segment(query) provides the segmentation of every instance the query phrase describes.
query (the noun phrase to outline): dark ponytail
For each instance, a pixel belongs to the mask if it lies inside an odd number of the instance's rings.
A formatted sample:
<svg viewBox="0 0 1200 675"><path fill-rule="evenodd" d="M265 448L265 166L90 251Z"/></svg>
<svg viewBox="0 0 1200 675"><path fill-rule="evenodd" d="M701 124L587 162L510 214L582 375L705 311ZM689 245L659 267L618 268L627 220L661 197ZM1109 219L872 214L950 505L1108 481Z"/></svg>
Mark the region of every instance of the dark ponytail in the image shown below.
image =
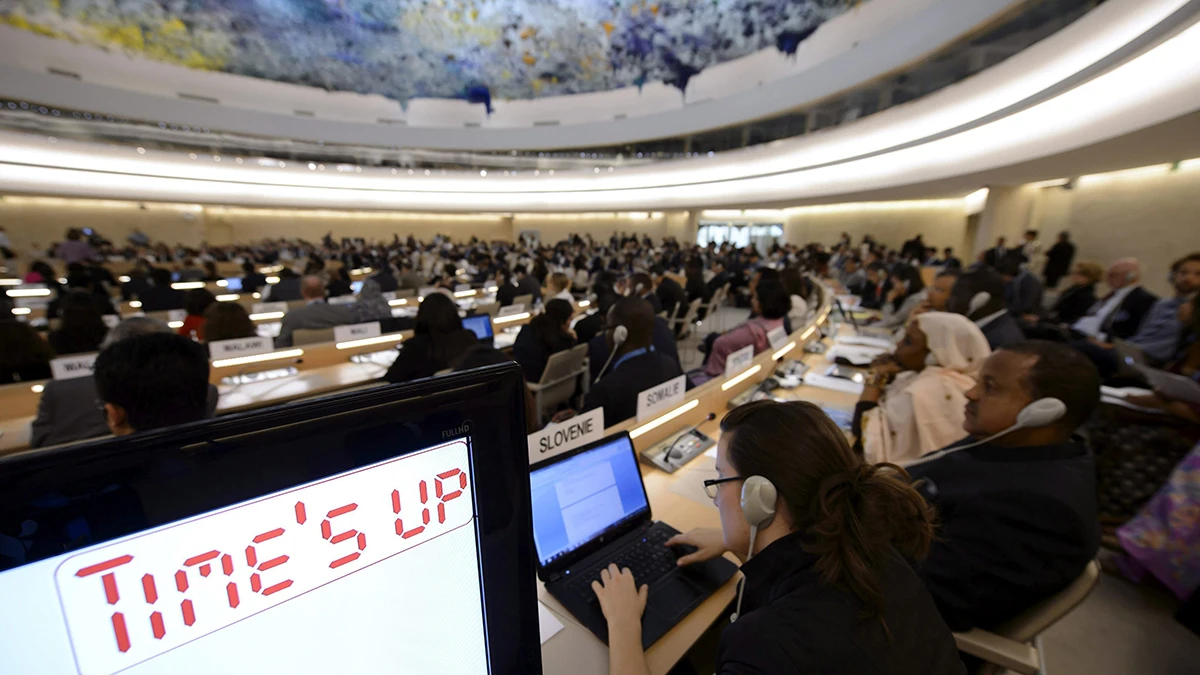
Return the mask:
<svg viewBox="0 0 1200 675"><path fill-rule="evenodd" d="M911 484L907 472L893 464L867 465L854 453L841 430L818 407L810 403L759 401L737 407L722 420L721 431L732 434L728 447L732 467L742 476L760 475L772 481L792 518L791 529L806 532L806 550L818 557L814 568L827 585L854 594L863 605L862 617L883 622L884 598L880 575L893 550L913 562L926 555L934 534L933 511Z"/></svg>

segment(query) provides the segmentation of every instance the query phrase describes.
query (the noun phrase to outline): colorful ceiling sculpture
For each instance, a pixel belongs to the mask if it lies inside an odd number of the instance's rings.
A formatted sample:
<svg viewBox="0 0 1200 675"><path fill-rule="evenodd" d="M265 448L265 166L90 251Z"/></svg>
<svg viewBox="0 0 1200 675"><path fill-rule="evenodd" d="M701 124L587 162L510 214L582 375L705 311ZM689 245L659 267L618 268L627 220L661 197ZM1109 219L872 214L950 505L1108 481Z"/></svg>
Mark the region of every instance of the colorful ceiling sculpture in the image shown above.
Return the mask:
<svg viewBox="0 0 1200 675"><path fill-rule="evenodd" d="M0 0L0 22L36 33L97 47L121 49L156 61L334 90L380 94L402 102L418 97L459 98L490 105L492 100L601 91L662 81L684 90L690 78L709 66L773 46L790 54L821 24L859 0L647 0L628 2L608 0Z"/></svg>

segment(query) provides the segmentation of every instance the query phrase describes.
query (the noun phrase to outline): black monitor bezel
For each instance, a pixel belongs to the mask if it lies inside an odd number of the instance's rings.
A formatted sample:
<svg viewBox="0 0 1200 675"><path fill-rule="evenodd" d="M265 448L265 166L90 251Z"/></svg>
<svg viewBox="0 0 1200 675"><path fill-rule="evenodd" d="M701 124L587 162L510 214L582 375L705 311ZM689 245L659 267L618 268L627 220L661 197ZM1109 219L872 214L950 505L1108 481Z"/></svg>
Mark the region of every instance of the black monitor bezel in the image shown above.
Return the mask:
<svg viewBox="0 0 1200 675"><path fill-rule="evenodd" d="M394 457L470 434L477 522L489 673L496 675L540 672L541 666L527 446L525 434L524 377L518 365L511 363L274 407L135 435L25 452L0 458L0 527L13 520L6 516L38 496L87 480L95 483L118 471L151 471L166 464L175 464L168 473L180 474L178 464L207 458L209 452L218 460L235 452L253 453L255 447L277 447L283 438L296 435L315 424L360 421L387 414L384 423L401 425L419 435L419 446L406 448ZM288 485L271 485L260 492L266 495ZM196 514L226 505L203 504ZM204 495L203 486L187 485L188 489ZM426 429L408 420L427 420ZM100 544L102 540L88 542L84 547Z"/></svg>

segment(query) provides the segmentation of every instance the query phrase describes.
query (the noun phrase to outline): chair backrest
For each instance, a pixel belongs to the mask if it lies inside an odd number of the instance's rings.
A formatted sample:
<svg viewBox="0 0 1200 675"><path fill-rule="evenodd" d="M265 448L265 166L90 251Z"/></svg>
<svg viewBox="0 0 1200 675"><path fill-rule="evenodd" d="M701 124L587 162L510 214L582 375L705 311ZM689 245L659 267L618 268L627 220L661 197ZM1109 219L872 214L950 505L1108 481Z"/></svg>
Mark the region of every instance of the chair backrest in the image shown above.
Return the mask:
<svg viewBox="0 0 1200 675"><path fill-rule="evenodd" d="M402 298L409 298L416 297L417 292L416 289L408 288L399 289L395 292L395 296L397 299Z"/></svg>
<svg viewBox="0 0 1200 675"><path fill-rule="evenodd" d="M548 360L539 383L544 384L566 377L581 370L584 358L586 358L588 350L587 344L580 344L570 349L555 353Z"/></svg>
<svg viewBox="0 0 1200 675"><path fill-rule="evenodd" d="M475 314L487 314L494 319L498 314L500 307L499 303L490 303L480 304L475 307Z"/></svg>
<svg viewBox="0 0 1200 675"><path fill-rule="evenodd" d="M1085 600L1098 583L1101 570L1099 563L1093 559L1085 568L1082 574L1066 588L1058 593L1034 605L990 632L1021 642L1028 642L1049 628Z"/></svg>
<svg viewBox="0 0 1200 675"><path fill-rule="evenodd" d="M317 343L330 342L334 340L334 328L326 328L324 329L297 329L292 334L292 340L293 346L298 346Z"/></svg>
<svg viewBox="0 0 1200 675"><path fill-rule="evenodd" d="M514 296L512 304L523 305L528 310L532 309L533 299L533 294L522 294L524 295Z"/></svg>

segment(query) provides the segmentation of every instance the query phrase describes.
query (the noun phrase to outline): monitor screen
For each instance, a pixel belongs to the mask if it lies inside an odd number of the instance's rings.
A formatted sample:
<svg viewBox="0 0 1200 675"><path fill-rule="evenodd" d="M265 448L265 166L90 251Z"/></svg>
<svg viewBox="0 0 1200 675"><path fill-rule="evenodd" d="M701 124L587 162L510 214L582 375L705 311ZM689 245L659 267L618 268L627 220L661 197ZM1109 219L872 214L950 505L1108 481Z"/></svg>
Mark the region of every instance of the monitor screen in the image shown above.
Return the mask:
<svg viewBox="0 0 1200 675"><path fill-rule="evenodd" d="M470 316L463 318L462 322L465 329L473 331L480 340L492 339L493 335L493 329L490 315L484 314Z"/></svg>
<svg viewBox="0 0 1200 675"><path fill-rule="evenodd" d="M623 433L567 456L564 460L541 464L531 472L530 481L535 545L540 564L545 566L579 548L604 532L648 513L648 504L634 450L627 434Z"/></svg>
<svg viewBox="0 0 1200 675"><path fill-rule="evenodd" d="M520 494L529 495L522 410L499 397L519 400L520 370L503 366L448 382L457 404L426 383L391 388L363 397L347 394L299 406L190 425L174 430L7 458L0 467L0 595L14 611L0 613L0 668L6 675L255 673L424 672L476 674L540 672L531 536ZM390 409L387 420L369 418Z"/></svg>
<svg viewBox="0 0 1200 675"><path fill-rule="evenodd" d="M364 283L363 281L355 281L350 283L352 293L357 294L361 291Z"/></svg>
<svg viewBox="0 0 1200 675"><path fill-rule="evenodd" d="M225 290L229 292L240 292L243 290L242 279L238 277L225 278L226 283Z"/></svg>

